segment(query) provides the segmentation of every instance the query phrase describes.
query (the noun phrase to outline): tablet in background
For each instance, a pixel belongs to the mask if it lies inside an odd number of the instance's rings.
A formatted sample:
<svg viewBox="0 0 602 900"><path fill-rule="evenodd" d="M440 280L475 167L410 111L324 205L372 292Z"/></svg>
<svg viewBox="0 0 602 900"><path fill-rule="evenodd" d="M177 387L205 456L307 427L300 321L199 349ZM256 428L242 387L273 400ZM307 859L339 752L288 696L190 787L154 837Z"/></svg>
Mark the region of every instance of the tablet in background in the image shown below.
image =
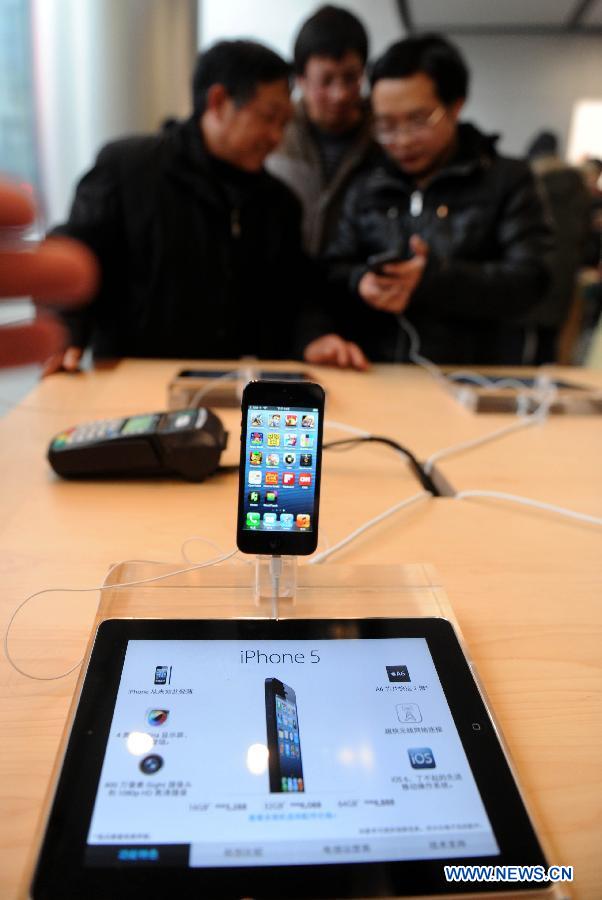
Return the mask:
<svg viewBox="0 0 602 900"><path fill-rule="evenodd" d="M260 370L255 366L241 364L240 368L222 369L181 369L168 385L168 409L177 409L206 405L210 407L227 408L239 407L245 385L252 380L289 381L310 381L311 379L306 372L300 370L292 371L280 371Z"/></svg>
<svg viewBox="0 0 602 900"><path fill-rule="evenodd" d="M457 401L472 412L485 414L490 413L532 414L541 408L545 393L542 393L543 384L537 378L509 375L488 375L486 377L490 384L486 386L480 385L468 376L458 376L448 381L451 392ZM554 396L550 398L547 408L548 413L555 415L602 415L602 395L600 390L580 384L559 380L551 380L548 385L555 388ZM512 382L512 386L506 384L509 378Z"/></svg>

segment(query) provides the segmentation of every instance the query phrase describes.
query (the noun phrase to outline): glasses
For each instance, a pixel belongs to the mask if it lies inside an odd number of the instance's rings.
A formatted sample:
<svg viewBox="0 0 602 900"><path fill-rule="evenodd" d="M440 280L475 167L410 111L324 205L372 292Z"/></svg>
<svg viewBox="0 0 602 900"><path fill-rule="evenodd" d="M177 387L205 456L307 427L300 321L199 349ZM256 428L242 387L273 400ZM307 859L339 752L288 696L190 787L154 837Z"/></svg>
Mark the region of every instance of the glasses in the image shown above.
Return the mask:
<svg viewBox="0 0 602 900"><path fill-rule="evenodd" d="M439 124L446 114L446 109L442 105L434 109L429 115L417 115L404 123L399 122L395 123L387 121L380 122L376 122L374 130L375 139L382 144L389 144L395 141L399 137L406 136L410 137L425 134L433 129Z"/></svg>

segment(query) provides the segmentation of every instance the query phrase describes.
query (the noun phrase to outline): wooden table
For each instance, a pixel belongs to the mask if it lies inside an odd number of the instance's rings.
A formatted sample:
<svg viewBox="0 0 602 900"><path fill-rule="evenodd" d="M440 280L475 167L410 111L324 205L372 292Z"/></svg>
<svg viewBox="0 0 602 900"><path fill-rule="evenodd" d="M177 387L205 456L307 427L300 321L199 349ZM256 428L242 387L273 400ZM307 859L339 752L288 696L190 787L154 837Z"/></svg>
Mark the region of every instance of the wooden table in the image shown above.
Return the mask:
<svg viewBox="0 0 602 900"><path fill-rule="evenodd" d="M593 526L497 500L427 499L377 525L332 559L342 563L433 563L440 576L504 730L528 796L552 849L552 862L576 867L575 896L595 900L602 896L601 762L602 530ZM31 592L48 587L91 587L101 584L110 565L125 558L179 562L181 541L192 535L206 535L225 550L234 546L237 476L229 471L198 486L181 482L71 483L57 480L44 459L50 437L64 427L87 419L166 408L166 385L179 366L172 361L125 361L112 370L50 377L0 422L0 569L2 576L0 623L3 631L15 606ZM558 417L442 461L440 469L456 490L476 488L513 492L599 516L602 512L602 429L599 417ZM76 673L58 681L31 681L16 674L0 659L3 723L2 753L0 757L0 897L15 898L76 680ZM428 374L413 367L378 366L369 375L313 369L328 391L327 418L396 438L424 459L437 449L487 433L511 421L510 416L472 415L457 404ZM324 456L321 533L332 544L370 517L420 489L405 462L388 448L373 445ZM19 616L11 645L21 664L37 673L62 672L79 658L94 620L99 593L42 595ZM218 411L231 433L223 463L236 463L239 413ZM564 370L562 376L602 386L602 373ZM201 544L188 550L201 558L214 552ZM327 429L328 439L344 435Z"/></svg>

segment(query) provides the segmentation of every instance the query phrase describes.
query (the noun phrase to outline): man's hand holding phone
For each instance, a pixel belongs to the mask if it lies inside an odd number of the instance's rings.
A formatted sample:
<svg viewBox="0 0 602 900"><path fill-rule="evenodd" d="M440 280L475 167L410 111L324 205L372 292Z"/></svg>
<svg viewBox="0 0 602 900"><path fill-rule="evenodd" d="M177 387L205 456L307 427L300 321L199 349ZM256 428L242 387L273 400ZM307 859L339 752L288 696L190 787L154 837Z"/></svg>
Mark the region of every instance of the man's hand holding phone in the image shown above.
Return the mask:
<svg viewBox="0 0 602 900"><path fill-rule="evenodd" d="M429 248L425 241L417 235L413 235L410 240L410 247L414 255L408 261L385 262L375 271L369 271L361 279L358 286L358 291L363 300L376 309L395 314L400 314L406 309L414 292L421 280L427 261Z"/></svg>

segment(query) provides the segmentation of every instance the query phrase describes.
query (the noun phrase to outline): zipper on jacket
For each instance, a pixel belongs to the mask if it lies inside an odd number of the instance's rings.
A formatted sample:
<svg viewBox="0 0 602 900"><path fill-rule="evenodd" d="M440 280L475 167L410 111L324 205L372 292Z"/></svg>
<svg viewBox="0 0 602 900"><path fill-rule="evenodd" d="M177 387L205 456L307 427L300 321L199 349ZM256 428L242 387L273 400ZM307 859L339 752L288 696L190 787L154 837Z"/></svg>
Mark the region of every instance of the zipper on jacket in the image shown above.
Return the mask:
<svg viewBox="0 0 602 900"><path fill-rule="evenodd" d="M415 218L419 217L422 213L423 209L423 196L422 191L416 190L411 193L410 199L410 212L411 216Z"/></svg>
<svg viewBox="0 0 602 900"><path fill-rule="evenodd" d="M230 216L230 222L231 236L238 239L241 235L240 212L239 208L232 208Z"/></svg>

